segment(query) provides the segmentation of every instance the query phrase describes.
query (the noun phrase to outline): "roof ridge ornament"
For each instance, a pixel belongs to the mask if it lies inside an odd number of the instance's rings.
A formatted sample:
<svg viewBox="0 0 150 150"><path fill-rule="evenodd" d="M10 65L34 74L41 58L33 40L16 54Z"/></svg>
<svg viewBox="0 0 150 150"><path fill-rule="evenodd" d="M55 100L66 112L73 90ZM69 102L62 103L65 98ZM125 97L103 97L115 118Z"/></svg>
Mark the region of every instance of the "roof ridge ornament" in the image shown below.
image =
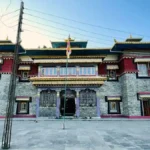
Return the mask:
<svg viewBox="0 0 150 150"><path fill-rule="evenodd" d="M66 43L69 39L70 43L72 41L76 41L70 37L70 33L67 40L66 38L65 41Z"/></svg>
<svg viewBox="0 0 150 150"><path fill-rule="evenodd" d="M6 40L8 41L9 40L7 35Z"/></svg>

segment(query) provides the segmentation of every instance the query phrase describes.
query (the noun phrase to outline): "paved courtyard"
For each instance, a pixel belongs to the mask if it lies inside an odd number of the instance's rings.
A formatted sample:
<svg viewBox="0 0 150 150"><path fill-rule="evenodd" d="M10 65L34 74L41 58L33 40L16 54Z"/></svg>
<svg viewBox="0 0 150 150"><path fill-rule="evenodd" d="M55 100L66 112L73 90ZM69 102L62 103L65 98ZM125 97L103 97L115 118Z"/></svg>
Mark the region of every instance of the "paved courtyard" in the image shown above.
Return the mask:
<svg viewBox="0 0 150 150"><path fill-rule="evenodd" d="M62 130L62 120L60 121L39 121L37 124L33 121L14 121L13 124L12 140L11 145L11 149L20 150L150 150L150 121L76 121L66 120L66 130ZM4 121L0 121L0 145L1 143L1 136L2 134Z"/></svg>

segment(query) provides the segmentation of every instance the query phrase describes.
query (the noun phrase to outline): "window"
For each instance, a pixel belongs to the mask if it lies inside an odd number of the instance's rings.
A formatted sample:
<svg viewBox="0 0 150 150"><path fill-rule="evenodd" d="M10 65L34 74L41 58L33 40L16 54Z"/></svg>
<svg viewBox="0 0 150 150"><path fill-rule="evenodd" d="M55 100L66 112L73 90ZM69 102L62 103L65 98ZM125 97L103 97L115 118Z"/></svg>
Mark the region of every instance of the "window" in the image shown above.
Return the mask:
<svg viewBox="0 0 150 150"><path fill-rule="evenodd" d="M28 72L24 71L22 73L22 79L24 80L28 80Z"/></svg>
<svg viewBox="0 0 150 150"><path fill-rule="evenodd" d="M117 79L116 74L116 70L108 70L108 80L116 80Z"/></svg>
<svg viewBox="0 0 150 150"><path fill-rule="evenodd" d="M96 73L96 68L94 67L80 67L79 70L79 75L95 75Z"/></svg>
<svg viewBox="0 0 150 150"><path fill-rule="evenodd" d="M120 114L121 113L120 108L120 103L122 100L121 96L105 96L105 101L108 102L108 114Z"/></svg>
<svg viewBox="0 0 150 150"><path fill-rule="evenodd" d="M110 102L109 100L109 113L119 113L119 102L114 101Z"/></svg>
<svg viewBox="0 0 150 150"><path fill-rule="evenodd" d="M76 75L76 67L68 67L67 70L67 75ZM66 75L66 67L61 67L60 70L60 75Z"/></svg>
<svg viewBox="0 0 150 150"><path fill-rule="evenodd" d="M79 96L80 102L80 106L83 107L89 107L96 106L96 92L92 90L88 89L86 89L81 91L80 90Z"/></svg>
<svg viewBox="0 0 150 150"><path fill-rule="evenodd" d="M56 106L55 102L56 104L57 95L56 91L50 90L45 90L41 92L40 95L40 107L55 107Z"/></svg>
<svg viewBox="0 0 150 150"><path fill-rule="evenodd" d="M41 71L41 75L46 76L56 76L57 74L57 68L55 67L49 67L51 68L45 67L47 68L42 68Z"/></svg>
<svg viewBox="0 0 150 150"><path fill-rule="evenodd" d="M29 102L18 102L17 105L17 114L29 114Z"/></svg>
<svg viewBox="0 0 150 150"><path fill-rule="evenodd" d="M144 76L148 76L148 64L137 64L138 72L138 76L140 77Z"/></svg>

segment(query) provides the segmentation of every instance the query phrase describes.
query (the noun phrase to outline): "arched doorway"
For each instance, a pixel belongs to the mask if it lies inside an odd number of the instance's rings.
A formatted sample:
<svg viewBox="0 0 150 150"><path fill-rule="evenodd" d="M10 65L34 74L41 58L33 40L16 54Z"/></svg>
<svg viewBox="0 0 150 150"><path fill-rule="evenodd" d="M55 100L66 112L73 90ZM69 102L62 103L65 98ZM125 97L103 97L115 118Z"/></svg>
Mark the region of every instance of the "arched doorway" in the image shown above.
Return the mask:
<svg viewBox="0 0 150 150"><path fill-rule="evenodd" d="M65 98L65 90L61 91L60 94L61 101L60 108L60 112L63 117L64 115L64 109L65 111L65 116L73 116L75 113L75 108L76 110L75 106L75 102L76 92L72 90L67 90L66 93L66 101ZM65 104L65 110L64 107L64 102Z"/></svg>

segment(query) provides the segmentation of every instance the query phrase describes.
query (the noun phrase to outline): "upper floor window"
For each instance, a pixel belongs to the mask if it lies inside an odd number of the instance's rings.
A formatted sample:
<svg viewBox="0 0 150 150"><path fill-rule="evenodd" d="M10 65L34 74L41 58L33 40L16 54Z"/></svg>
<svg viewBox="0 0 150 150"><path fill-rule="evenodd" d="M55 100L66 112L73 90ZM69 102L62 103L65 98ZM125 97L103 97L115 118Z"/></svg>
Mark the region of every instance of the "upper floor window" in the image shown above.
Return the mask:
<svg viewBox="0 0 150 150"><path fill-rule="evenodd" d="M56 68L52 67L48 68L49 67L45 68L42 68L41 73L42 75L47 76L52 76L57 75L57 68L55 67Z"/></svg>
<svg viewBox="0 0 150 150"><path fill-rule="evenodd" d="M96 68L94 67L80 67L79 70L79 75L95 75L96 73Z"/></svg>
<svg viewBox="0 0 150 150"><path fill-rule="evenodd" d="M144 63L146 64L137 64L138 72L138 76L140 77L144 76L148 76L148 64Z"/></svg>
<svg viewBox="0 0 150 150"><path fill-rule="evenodd" d="M67 71L67 75L76 75L76 67L68 67L67 70L66 70L66 67L61 67L60 70L60 75L66 75L66 72Z"/></svg>
<svg viewBox="0 0 150 150"><path fill-rule="evenodd" d="M22 76L21 76L23 80L28 80L28 72L26 71L22 71Z"/></svg>
<svg viewBox="0 0 150 150"><path fill-rule="evenodd" d="M59 71L59 75L61 76L65 76L67 71L67 75L71 76L70 75L74 76L78 74L79 75L96 75L96 67L79 67L78 71L79 71L77 74L77 67L75 66L73 67L68 67L66 71L66 67L60 67ZM58 67L44 67L42 68L41 69L41 76L56 76L58 75L57 68Z"/></svg>
<svg viewBox="0 0 150 150"><path fill-rule="evenodd" d="M116 70L108 70L107 72L108 76L108 80L116 80L117 78L116 74Z"/></svg>
<svg viewBox="0 0 150 150"><path fill-rule="evenodd" d="M108 101L108 114L120 114L121 113L120 108L120 102L122 101L120 96L106 96L105 99L107 103Z"/></svg>
<svg viewBox="0 0 150 150"><path fill-rule="evenodd" d="M108 80L117 80L117 71L119 68L119 66L117 65L107 65L106 70L107 68L107 74Z"/></svg>

